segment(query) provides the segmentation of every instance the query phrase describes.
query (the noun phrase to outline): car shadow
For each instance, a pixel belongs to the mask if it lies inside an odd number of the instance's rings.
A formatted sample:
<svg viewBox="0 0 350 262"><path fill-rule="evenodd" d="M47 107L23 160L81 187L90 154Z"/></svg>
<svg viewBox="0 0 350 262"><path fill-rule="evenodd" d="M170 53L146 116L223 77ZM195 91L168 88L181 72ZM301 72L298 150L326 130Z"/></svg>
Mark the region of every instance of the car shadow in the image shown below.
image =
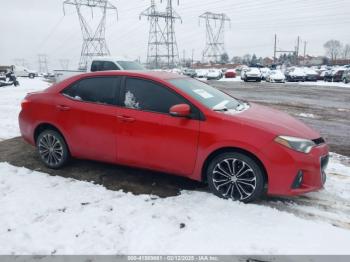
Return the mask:
<svg viewBox="0 0 350 262"><path fill-rule="evenodd" d="M58 170L49 169L42 164L34 147L24 142L20 136L12 139L6 140L0 142L0 162L7 162L15 166L21 167L25 167L29 169L46 173L54 176L58 176L91 182L102 185L110 190L121 190L125 192L130 192L136 195L143 194L149 194L161 197L167 197L179 195L181 190L185 190L208 191L207 186L205 184L182 177L163 173L116 165L109 164L93 161L73 159L66 167Z"/></svg>

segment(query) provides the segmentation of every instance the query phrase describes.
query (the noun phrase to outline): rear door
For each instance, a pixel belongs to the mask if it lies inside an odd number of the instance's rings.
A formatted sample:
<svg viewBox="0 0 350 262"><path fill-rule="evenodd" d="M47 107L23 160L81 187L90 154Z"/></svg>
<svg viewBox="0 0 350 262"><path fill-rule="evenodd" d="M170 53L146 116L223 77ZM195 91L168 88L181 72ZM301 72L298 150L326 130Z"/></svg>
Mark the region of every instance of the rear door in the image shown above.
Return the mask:
<svg viewBox="0 0 350 262"><path fill-rule="evenodd" d="M89 77L81 80L73 84L64 90L61 94L55 101L57 122L61 125L65 132L71 152L75 156L82 158L111 162L116 162L116 150L117 106L117 97L120 91L121 77Z"/></svg>
<svg viewBox="0 0 350 262"><path fill-rule="evenodd" d="M193 119L174 117L169 114L170 107L176 104L189 103L182 97L167 87L155 82L139 78L131 78L127 77L121 95L121 104L122 106L118 112L117 151L118 162L129 165L185 175L190 175L193 171L196 159L198 142L199 128L199 121L197 116L196 118L197 109L192 107L194 114Z"/></svg>

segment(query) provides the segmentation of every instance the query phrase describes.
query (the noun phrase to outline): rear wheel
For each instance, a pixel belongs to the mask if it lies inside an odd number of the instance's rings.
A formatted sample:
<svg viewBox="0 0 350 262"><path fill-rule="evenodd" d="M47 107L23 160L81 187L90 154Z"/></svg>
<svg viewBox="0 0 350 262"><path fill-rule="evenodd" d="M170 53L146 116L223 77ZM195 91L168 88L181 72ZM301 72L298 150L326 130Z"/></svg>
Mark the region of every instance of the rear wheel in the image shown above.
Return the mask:
<svg viewBox="0 0 350 262"><path fill-rule="evenodd" d="M64 139L57 131L51 130L43 130L38 137L36 143L38 152L41 159L44 164L48 167L54 169L58 169L65 165L68 161L70 157L69 151L66 143Z"/></svg>
<svg viewBox="0 0 350 262"><path fill-rule="evenodd" d="M209 187L212 193L219 197L227 199L238 200L244 202L251 202L257 200L263 195L264 189L264 179L263 172L259 165L250 157L244 154L235 152L221 154L214 158L209 165L207 171L207 178Z"/></svg>

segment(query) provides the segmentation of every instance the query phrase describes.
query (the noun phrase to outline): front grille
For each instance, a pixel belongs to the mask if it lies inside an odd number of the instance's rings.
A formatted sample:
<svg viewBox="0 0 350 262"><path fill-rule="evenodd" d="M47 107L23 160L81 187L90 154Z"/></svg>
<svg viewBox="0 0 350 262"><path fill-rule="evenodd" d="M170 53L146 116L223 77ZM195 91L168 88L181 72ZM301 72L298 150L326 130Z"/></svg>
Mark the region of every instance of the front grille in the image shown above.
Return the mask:
<svg viewBox="0 0 350 262"><path fill-rule="evenodd" d="M319 138L311 140L317 145L319 145L325 143L325 140L321 137Z"/></svg>

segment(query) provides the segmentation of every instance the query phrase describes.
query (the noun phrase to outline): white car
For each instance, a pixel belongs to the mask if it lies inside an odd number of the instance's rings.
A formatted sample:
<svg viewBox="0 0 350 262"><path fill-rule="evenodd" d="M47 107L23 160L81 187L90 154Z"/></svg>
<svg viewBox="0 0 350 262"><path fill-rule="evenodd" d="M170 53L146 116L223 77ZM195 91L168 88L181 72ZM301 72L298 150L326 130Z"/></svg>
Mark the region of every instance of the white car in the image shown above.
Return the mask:
<svg viewBox="0 0 350 262"><path fill-rule="evenodd" d="M221 70L215 69L209 69L206 77L208 81L209 80L217 80L221 79L223 75Z"/></svg>
<svg viewBox="0 0 350 262"><path fill-rule="evenodd" d="M28 69L28 68L22 66L16 65L13 66L13 71L16 77L25 77L34 78L39 75L38 74L36 71Z"/></svg>
<svg viewBox="0 0 350 262"><path fill-rule="evenodd" d="M271 70L270 69L265 67L266 68L260 68L260 71L262 75L262 80L266 80L267 75L269 74Z"/></svg>
<svg viewBox="0 0 350 262"><path fill-rule="evenodd" d="M198 69L194 70L196 71L197 78L203 78L207 77L207 73L209 72L205 69Z"/></svg>
<svg viewBox="0 0 350 262"><path fill-rule="evenodd" d="M262 79L262 75L259 69L259 68L252 67L245 70L244 69L241 73L241 79L246 82L249 81L253 81L260 82Z"/></svg>
<svg viewBox="0 0 350 262"><path fill-rule="evenodd" d="M54 70L55 78L56 82L59 82L72 76L88 72L104 71L123 70L145 70L145 68L140 64L138 62L126 59L113 57L94 57L88 64L86 70Z"/></svg>
<svg viewBox="0 0 350 262"><path fill-rule="evenodd" d="M279 70L273 70L269 72L266 77L266 82L279 83L285 83L285 77L283 73Z"/></svg>
<svg viewBox="0 0 350 262"><path fill-rule="evenodd" d="M288 69L287 70L285 74L286 78L287 81L292 82L297 82L301 81L304 82L306 78L306 75L303 69L301 68L296 67L292 67Z"/></svg>

